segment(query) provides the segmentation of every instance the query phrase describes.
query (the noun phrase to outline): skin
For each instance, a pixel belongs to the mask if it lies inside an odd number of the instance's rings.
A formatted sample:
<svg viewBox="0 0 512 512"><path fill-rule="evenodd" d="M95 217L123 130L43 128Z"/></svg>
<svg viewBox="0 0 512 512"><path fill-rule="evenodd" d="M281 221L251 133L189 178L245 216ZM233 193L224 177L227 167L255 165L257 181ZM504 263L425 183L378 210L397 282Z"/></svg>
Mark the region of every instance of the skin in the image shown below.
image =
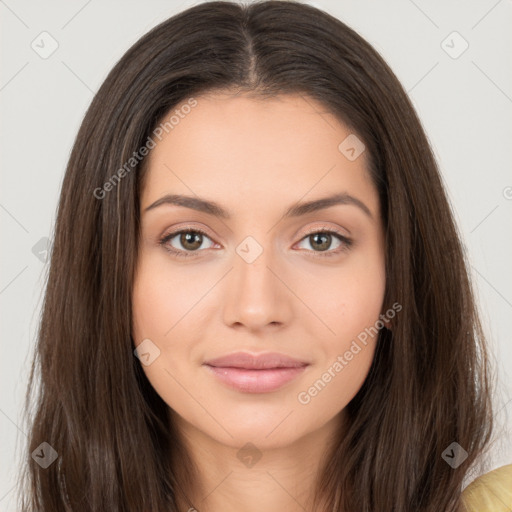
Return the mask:
<svg viewBox="0 0 512 512"><path fill-rule="evenodd" d="M171 409L171 417L199 470L194 486L185 490L203 512L280 510L307 511L316 475L345 419L344 410L366 379L374 354L377 337L369 337L367 345L306 404L298 401L298 394L308 390L366 328L375 324L382 310L385 287L384 235L377 191L368 174L365 152L351 162L337 147L352 132L311 98L293 94L260 101L243 95L219 93L197 97L198 104L150 151L147 180L141 196L141 244L133 292L133 337L136 345L149 338L161 353L149 366L142 366L152 386ZM311 363L301 375L274 392L250 394L230 389L201 365L207 360L238 351L283 353ZM321 198L336 192L345 192L365 203L372 217L353 204L337 205L296 218L282 219L285 210L294 203ZM180 206L166 204L144 212L149 205L168 193L196 196L213 200L232 213L230 221ZM188 243L176 235L167 245L192 255L177 258L158 243L163 236L184 228L205 230L209 235ZM336 229L353 240L353 246L330 257L321 256L344 245L333 235L322 252L322 239L316 242L307 229ZM249 264L235 250L250 235L264 251ZM255 446L241 453L262 456L251 468L239 459L240 449L249 442Z"/></svg>

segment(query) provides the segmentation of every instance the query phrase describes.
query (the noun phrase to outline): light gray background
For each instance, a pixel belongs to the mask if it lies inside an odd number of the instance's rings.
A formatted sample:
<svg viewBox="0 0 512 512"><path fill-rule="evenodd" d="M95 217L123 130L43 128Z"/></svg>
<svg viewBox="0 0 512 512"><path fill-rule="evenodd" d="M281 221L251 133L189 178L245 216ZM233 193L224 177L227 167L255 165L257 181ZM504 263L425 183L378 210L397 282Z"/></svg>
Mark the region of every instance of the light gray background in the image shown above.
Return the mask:
<svg viewBox="0 0 512 512"><path fill-rule="evenodd" d="M13 488L25 435L20 416L40 310L45 272L43 237L51 237L59 191L70 150L86 109L112 66L137 39L158 23L199 1L54 0L38 3L21 0L0 0L1 32L0 120L2 161L0 200L1 239L0 292L2 346L0 361L0 510L15 511ZM486 330L490 341L499 382L496 404L498 427L502 429L489 458L489 470L512 462L512 371L512 348L510 342L512 304L511 239L512 188L511 161L512 122L511 61L511 0L452 1L398 0L379 2L364 0L320 0L312 3L342 20L366 38L388 62L408 92L418 112L436 154L465 241ZM40 34L45 30L59 43L55 53L43 60L30 44L42 46ZM452 58L464 42L449 34L456 30L470 46L457 58Z"/></svg>

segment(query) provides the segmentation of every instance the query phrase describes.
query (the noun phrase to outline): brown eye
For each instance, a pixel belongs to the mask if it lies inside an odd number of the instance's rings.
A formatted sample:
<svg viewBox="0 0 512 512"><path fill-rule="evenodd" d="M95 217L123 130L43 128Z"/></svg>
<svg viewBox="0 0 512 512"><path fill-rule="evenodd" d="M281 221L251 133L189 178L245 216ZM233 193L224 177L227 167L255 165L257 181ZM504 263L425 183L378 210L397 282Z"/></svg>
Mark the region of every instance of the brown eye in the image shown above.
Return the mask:
<svg viewBox="0 0 512 512"><path fill-rule="evenodd" d="M316 233L308 236L311 241L312 247L316 248L321 251L328 250L331 244L332 240L332 236L327 233Z"/></svg>
<svg viewBox="0 0 512 512"><path fill-rule="evenodd" d="M202 240L203 234L196 232L184 232L179 235L179 240L181 244L184 249L193 251L199 249L202 244Z"/></svg>
<svg viewBox="0 0 512 512"><path fill-rule="evenodd" d="M205 233L197 229L189 229L187 230L182 230L171 233L162 238L159 243L169 252L177 256L189 256L194 254L187 254L189 253L199 253L205 238L211 240ZM175 238L179 245L177 247L171 243Z"/></svg>
<svg viewBox="0 0 512 512"><path fill-rule="evenodd" d="M302 243L308 241L311 248L307 251L314 253L320 253L314 255L323 256L328 256L335 255L350 248L352 244L352 240L335 231L323 229L325 230L320 230L310 233L299 242ZM337 240L338 244L336 247L332 248L332 243Z"/></svg>

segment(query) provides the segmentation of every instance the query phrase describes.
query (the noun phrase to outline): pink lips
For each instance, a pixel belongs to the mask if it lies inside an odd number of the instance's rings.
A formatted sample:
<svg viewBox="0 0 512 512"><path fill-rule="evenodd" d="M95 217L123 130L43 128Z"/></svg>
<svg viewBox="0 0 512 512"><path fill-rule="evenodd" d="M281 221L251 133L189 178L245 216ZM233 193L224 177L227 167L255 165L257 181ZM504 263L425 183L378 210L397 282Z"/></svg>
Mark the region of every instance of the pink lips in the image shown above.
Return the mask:
<svg viewBox="0 0 512 512"><path fill-rule="evenodd" d="M238 352L233 354L208 361L204 364L213 374L230 387L246 393L267 393L278 389L302 373L309 364L278 353L272 353L253 355L246 352Z"/></svg>
<svg viewBox="0 0 512 512"><path fill-rule="evenodd" d="M210 360L205 363L210 366L221 367L228 367L258 370L264 369L283 368L295 368L304 366L309 364L279 353L266 353L253 355L247 352L238 352L229 355Z"/></svg>
<svg viewBox="0 0 512 512"><path fill-rule="evenodd" d="M204 364L213 374L230 387L243 392L254 393L261 393L274 391L295 378L304 371L308 363L277 353L270 353L255 355L244 352L240 352L208 361Z"/></svg>

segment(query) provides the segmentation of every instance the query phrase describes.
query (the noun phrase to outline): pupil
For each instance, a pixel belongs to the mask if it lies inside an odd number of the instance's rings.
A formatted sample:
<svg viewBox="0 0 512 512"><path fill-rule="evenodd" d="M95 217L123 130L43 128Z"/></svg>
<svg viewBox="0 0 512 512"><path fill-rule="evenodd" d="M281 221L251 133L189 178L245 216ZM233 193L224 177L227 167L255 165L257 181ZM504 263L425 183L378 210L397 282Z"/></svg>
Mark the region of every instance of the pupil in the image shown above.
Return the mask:
<svg viewBox="0 0 512 512"><path fill-rule="evenodd" d="M187 244L191 244L192 246L189 245L188 248L193 250L199 248L201 245L201 234L196 232L188 232L181 235L181 242L183 246L187 248ZM194 242L194 237L195 239L195 245Z"/></svg>
<svg viewBox="0 0 512 512"><path fill-rule="evenodd" d="M318 248L321 250L327 250L328 248L331 235L324 233L325 234L317 233L313 235L313 238L316 244L317 238L324 238L324 243L320 242L320 246L322 246Z"/></svg>

